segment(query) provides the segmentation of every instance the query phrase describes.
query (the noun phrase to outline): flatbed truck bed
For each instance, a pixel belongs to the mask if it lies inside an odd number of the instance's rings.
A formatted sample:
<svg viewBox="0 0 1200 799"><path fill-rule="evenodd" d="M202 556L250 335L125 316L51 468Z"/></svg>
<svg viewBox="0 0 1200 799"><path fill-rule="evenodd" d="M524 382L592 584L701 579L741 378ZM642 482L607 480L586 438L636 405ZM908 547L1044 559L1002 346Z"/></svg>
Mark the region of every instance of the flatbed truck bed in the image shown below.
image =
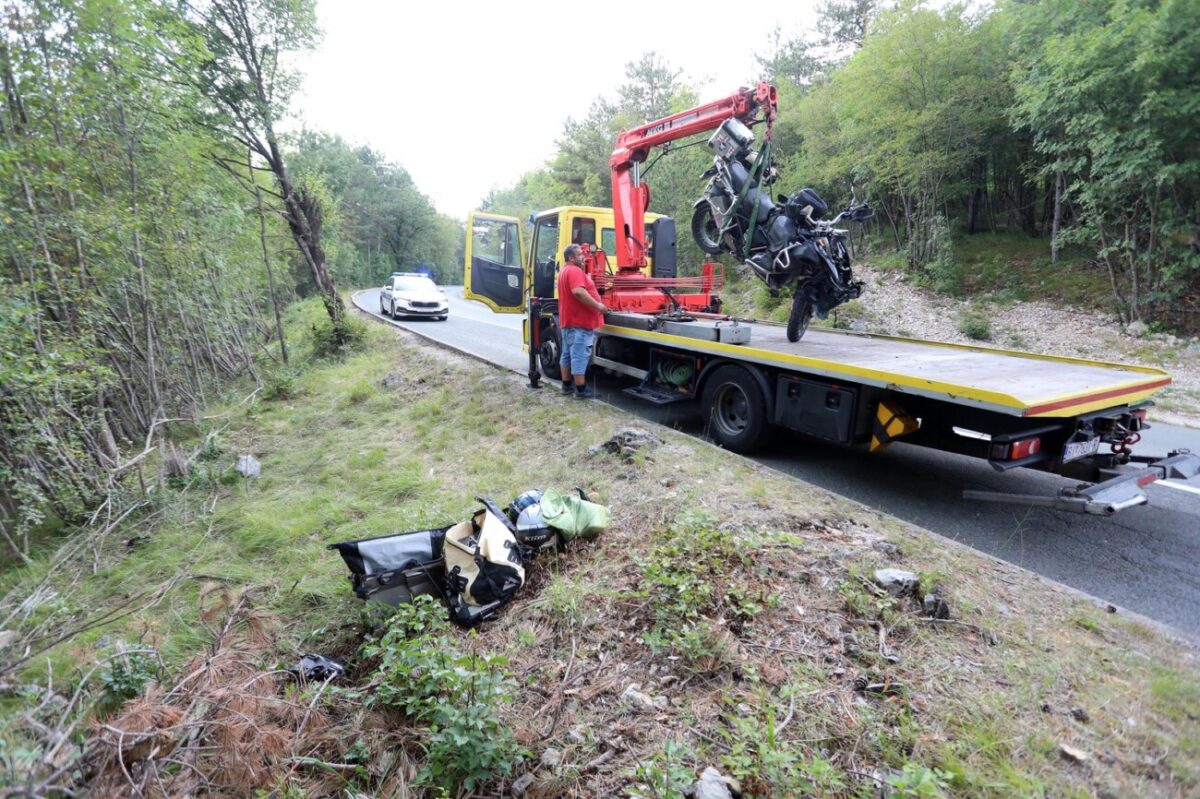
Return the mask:
<svg viewBox="0 0 1200 799"><path fill-rule="evenodd" d="M813 328L798 342L788 342L783 325L748 321L738 322L750 329L749 342L740 345L706 341L623 324L622 314L598 330L602 335L683 347L760 365L800 371L815 376L879 387L895 392L940 399L1002 413L1026 417L1065 417L1142 401L1171 382L1170 376L1160 369L925 340Z"/></svg>
<svg viewBox="0 0 1200 799"><path fill-rule="evenodd" d="M771 427L783 427L820 440L878 450L896 441L984 459L1000 472L1025 467L1086 481L1050 497L970 491L963 495L973 501L1014 503L1105 515L1148 502L1144 487L1161 478L1196 491L1200 483L1200 458L1183 450L1146 458L1132 453L1143 429L1150 395L1171 383L1170 375L1158 368L812 327L800 342L788 342L784 325L736 319L690 319L615 313L597 331L594 365L638 380L625 391L653 403L699 400L712 438L725 447L744 453L756 449ZM538 385L540 373L557 381L556 300L531 298L526 329L531 385Z"/></svg>

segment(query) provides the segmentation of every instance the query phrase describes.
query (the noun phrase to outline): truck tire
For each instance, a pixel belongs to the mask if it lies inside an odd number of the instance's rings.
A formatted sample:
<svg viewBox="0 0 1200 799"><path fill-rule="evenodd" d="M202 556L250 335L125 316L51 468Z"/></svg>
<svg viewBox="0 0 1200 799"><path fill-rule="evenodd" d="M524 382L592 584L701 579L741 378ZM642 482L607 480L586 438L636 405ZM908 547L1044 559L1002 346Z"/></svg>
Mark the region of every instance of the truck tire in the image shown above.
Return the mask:
<svg viewBox="0 0 1200 799"><path fill-rule="evenodd" d="M812 302L805 293L797 289L797 292L793 298L792 305L787 324L786 333L788 341L793 343L799 341L806 331L813 314Z"/></svg>
<svg viewBox="0 0 1200 799"><path fill-rule="evenodd" d="M557 326L553 322L549 322L542 329L538 351L538 358L541 371L548 381L561 381L561 372L559 362L561 351L561 343Z"/></svg>
<svg viewBox="0 0 1200 799"><path fill-rule="evenodd" d="M703 407L709 433L722 447L741 453L753 452L760 444L767 425L767 406L760 383L743 367L730 364L718 368L706 380L703 395Z"/></svg>

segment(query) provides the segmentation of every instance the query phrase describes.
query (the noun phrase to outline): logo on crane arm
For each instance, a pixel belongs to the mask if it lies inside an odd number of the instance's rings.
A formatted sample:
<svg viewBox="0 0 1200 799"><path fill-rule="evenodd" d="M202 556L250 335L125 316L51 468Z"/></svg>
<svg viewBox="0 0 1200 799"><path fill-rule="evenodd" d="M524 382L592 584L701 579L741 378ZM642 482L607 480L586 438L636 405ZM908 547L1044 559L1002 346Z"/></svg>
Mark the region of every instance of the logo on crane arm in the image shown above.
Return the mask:
<svg viewBox="0 0 1200 799"><path fill-rule="evenodd" d="M692 112L682 116L671 118L645 129L645 135L653 135L673 128L680 125L692 122L699 119L699 112Z"/></svg>

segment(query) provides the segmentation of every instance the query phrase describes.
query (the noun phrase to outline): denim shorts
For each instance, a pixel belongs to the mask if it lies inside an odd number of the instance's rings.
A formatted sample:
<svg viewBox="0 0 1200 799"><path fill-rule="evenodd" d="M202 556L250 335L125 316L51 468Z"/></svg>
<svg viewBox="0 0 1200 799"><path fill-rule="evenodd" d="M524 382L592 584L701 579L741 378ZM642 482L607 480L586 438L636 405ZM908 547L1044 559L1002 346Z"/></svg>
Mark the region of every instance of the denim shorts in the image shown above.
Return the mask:
<svg viewBox="0 0 1200 799"><path fill-rule="evenodd" d="M562 346L560 357L560 365L569 365L571 374L576 375L585 374L591 356L595 335L594 330L583 328L563 328L561 332Z"/></svg>

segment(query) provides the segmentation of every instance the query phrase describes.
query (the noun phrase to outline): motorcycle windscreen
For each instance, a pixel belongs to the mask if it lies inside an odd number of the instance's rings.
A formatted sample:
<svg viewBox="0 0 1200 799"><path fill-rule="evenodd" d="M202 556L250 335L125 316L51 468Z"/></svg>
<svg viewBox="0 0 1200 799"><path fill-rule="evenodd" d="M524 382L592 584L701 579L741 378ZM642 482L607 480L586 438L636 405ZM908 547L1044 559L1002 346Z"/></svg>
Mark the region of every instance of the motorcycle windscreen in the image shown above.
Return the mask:
<svg viewBox="0 0 1200 799"><path fill-rule="evenodd" d="M466 298L482 302L499 313L523 313L527 283L521 222L513 217L482 213L470 213L467 222L464 273L464 294Z"/></svg>

